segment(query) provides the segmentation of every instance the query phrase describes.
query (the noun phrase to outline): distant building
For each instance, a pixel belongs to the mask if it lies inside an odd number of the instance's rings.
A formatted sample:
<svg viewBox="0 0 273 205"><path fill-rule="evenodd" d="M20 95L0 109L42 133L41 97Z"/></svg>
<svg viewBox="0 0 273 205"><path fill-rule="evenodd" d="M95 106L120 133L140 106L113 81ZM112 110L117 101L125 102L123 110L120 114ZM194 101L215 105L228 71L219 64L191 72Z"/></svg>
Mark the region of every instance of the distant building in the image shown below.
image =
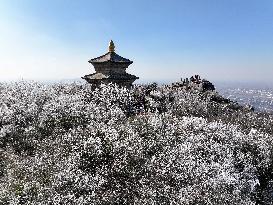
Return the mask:
<svg viewBox="0 0 273 205"><path fill-rule="evenodd" d="M92 84L96 86L102 83L114 83L118 84L122 86L130 87L135 80L140 78L133 75L126 73L126 69L129 65L133 63L134 62L130 60L122 57L115 53L115 46L112 40L111 40L109 44L109 52L99 57L95 58L92 59L87 62L91 63L93 65L96 72L92 74L86 75L81 78L86 80L87 82Z"/></svg>

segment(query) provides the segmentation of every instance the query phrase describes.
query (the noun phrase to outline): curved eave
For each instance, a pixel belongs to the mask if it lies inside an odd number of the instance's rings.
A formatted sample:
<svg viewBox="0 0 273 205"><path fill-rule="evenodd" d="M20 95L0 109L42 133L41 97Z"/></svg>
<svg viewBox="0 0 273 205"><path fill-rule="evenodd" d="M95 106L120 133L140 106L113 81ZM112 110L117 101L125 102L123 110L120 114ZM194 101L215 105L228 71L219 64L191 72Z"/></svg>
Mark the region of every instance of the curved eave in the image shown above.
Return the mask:
<svg viewBox="0 0 273 205"><path fill-rule="evenodd" d="M91 59L87 62L92 63L103 63L107 62L120 63L127 63L131 64L134 62L130 60L119 55L114 52L109 52L105 54L96 58Z"/></svg>
<svg viewBox="0 0 273 205"><path fill-rule="evenodd" d="M126 62L120 61L120 62L109 60L102 62L96 62L89 60L88 62L92 64L92 65L101 64L110 63L108 62L118 64L125 64L130 65L134 62L132 61Z"/></svg>
<svg viewBox="0 0 273 205"><path fill-rule="evenodd" d="M110 73L106 75L102 73L94 73L92 74L86 75L82 77L82 79L89 80L135 80L140 78L136 76L128 73L121 74L115 73Z"/></svg>

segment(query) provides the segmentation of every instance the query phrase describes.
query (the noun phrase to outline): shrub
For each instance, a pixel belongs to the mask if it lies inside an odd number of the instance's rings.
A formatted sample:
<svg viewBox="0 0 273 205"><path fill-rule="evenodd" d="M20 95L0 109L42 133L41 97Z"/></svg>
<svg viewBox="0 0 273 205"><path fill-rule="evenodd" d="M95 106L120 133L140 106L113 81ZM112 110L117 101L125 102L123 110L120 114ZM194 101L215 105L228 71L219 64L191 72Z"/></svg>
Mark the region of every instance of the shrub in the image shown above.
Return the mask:
<svg viewBox="0 0 273 205"><path fill-rule="evenodd" d="M230 106L230 101L215 101L215 93L188 92L167 86L138 86L130 90L111 85L103 85L93 91L89 85L66 84L45 85L34 83L21 82L0 85L0 180L0 203L7 204L168 204L270 204L272 200L273 164L272 159L272 115L264 113L256 113L239 107L235 108Z"/></svg>

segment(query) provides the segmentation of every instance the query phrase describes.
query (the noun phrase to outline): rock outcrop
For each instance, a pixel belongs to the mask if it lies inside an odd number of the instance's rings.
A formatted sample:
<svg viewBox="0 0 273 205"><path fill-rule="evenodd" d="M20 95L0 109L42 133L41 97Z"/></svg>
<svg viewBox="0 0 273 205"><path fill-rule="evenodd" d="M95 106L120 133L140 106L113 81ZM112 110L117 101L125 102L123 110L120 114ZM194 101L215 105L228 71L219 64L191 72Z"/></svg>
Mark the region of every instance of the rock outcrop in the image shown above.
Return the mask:
<svg viewBox="0 0 273 205"><path fill-rule="evenodd" d="M181 77L181 81L172 84L173 87L182 88L188 90L197 90L202 92L209 91L214 91L215 89L214 85L209 81L205 79L201 79L199 75L195 75L190 78L182 79Z"/></svg>

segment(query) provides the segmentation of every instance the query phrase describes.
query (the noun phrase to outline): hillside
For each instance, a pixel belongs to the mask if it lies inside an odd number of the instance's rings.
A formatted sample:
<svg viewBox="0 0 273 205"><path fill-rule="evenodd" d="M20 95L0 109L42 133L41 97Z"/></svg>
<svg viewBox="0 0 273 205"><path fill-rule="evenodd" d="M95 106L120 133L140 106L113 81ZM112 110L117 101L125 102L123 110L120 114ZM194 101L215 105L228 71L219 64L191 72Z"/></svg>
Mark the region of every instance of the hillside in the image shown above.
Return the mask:
<svg viewBox="0 0 273 205"><path fill-rule="evenodd" d="M143 85L130 90L113 85L103 86L93 91L89 85L63 84L48 85L36 83L19 82L0 85L0 204L241 204L272 204L273 186L273 125L273 117L270 113L253 112L249 107L245 107L222 97L214 91L201 92L194 90L186 90L171 86Z"/></svg>

